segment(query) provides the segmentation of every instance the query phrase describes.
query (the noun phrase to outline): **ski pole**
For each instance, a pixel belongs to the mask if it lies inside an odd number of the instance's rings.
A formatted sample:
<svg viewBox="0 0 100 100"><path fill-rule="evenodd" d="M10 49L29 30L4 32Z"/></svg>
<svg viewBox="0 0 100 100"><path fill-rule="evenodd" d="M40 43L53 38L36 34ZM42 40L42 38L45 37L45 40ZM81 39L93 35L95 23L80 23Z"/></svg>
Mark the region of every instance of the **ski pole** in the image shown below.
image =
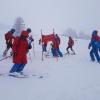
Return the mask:
<svg viewBox="0 0 100 100"><path fill-rule="evenodd" d="M31 63L32 61L32 59L29 51L29 56Z"/></svg>
<svg viewBox="0 0 100 100"><path fill-rule="evenodd" d="M35 54L34 45L34 41L33 44L33 52L35 58Z"/></svg>
<svg viewBox="0 0 100 100"><path fill-rule="evenodd" d="M11 57L11 55L10 55L8 56L7 56L1 59L0 60L1 61Z"/></svg>

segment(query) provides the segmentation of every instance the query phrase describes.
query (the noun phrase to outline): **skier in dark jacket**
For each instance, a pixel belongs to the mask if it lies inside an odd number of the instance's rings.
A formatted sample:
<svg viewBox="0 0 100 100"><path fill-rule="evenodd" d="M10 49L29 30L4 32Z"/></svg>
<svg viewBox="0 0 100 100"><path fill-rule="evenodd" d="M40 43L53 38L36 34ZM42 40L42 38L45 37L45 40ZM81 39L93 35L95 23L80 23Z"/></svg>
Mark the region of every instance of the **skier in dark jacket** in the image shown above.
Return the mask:
<svg viewBox="0 0 100 100"><path fill-rule="evenodd" d="M42 52L45 52L46 54L47 50L47 42L46 41L42 43Z"/></svg>
<svg viewBox="0 0 100 100"><path fill-rule="evenodd" d="M28 43L30 46L33 41L34 43L34 39L31 34L28 39ZM31 47L32 47L32 46L31 45Z"/></svg>

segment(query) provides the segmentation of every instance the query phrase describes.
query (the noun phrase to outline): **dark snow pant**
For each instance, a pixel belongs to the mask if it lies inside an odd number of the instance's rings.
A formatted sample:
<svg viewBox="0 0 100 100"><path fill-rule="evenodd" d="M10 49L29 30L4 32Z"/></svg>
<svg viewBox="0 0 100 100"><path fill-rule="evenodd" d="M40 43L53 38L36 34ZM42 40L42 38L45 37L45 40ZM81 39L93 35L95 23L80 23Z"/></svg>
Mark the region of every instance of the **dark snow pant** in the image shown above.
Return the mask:
<svg viewBox="0 0 100 100"><path fill-rule="evenodd" d="M12 48L12 46L11 42L7 42L6 44L6 48L4 52L3 51L3 56L6 56L7 53L10 48Z"/></svg>
<svg viewBox="0 0 100 100"><path fill-rule="evenodd" d="M72 46L68 46L66 49L68 54L69 54L69 49L75 54L74 50L73 50Z"/></svg>
<svg viewBox="0 0 100 100"><path fill-rule="evenodd" d="M21 73L19 72L23 71L24 68L26 64L14 64L10 71L10 73L16 72Z"/></svg>
<svg viewBox="0 0 100 100"><path fill-rule="evenodd" d="M42 46L42 50L43 52L47 52L47 45L43 44Z"/></svg>
<svg viewBox="0 0 100 100"><path fill-rule="evenodd" d="M56 53L55 49L53 47L51 50L53 57L57 56Z"/></svg>
<svg viewBox="0 0 100 100"><path fill-rule="evenodd" d="M12 49L12 43L11 42L7 42L6 44L7 46L6 48L8 51L11 47Z"/></svg>
<svg viewBox="0 0 100 100"><path fill-rule="evenodd" d="M54 56L58 57L60 57L58 56L63 57L63 55L59 48L54 48L54 52L53 50L54 54Z"/></svg>
<svg viewBox="0 0 100 100"><path fill-rule="evenodd" d="M95 56L96 58L99 63L100 61L100 57L98 53L98 49L92 48L90 52L90 56L92 61L95 61Z"/></svg>

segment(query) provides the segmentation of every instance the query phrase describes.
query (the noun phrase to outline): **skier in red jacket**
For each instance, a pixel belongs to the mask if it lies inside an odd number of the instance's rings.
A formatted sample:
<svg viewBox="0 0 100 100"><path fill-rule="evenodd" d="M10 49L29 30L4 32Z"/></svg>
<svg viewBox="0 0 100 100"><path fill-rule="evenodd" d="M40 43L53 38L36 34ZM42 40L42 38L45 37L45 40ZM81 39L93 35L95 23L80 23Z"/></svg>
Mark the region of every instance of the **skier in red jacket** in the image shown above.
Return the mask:
<svg viewBox="0 0 100 100"><path fill-rule="evenodd" d="M27 54L29 49L31 49L31 45L28 44L28 40L27 39L29 35L29 34L31 31L32 30L28 28L27 31L23 31L21 32L21 36L20 37L16 37L12 47L13 53L13 62L14 64L10 71L10 73L17 72L18 73L22 72L24 68L27 63Z"/></svg>
<svg viewBox="0 0 100 100"><path fill-rule="evenodd" d="M74 41L71 36L69 36L68 45L67 49L66 47L67 53L67 54L71 54L69 52L69 48L73 53L74 55L75 53L75 51L73 49Z"/></svg>
<svg viewBox="0 0 100 100"><path fill-rule="evenodd" d="M55 36L53 42L52 40L53 44L51 44L52 48L51 49L53 50L51 50L54 57L63 57L63 55L59 48L60 42L60 37L59 40L57 36Z"/></svg>
<svg viewBox="0 0 100 100"><path fill-rule="evenodd" d="M15 29L11 29L10 31L5 34L6 46L6 48L4 52L3 51L3 56L6 56L7 52L10 48L12 48L13 41L14 37L13 34L15 31Z"/></svg>

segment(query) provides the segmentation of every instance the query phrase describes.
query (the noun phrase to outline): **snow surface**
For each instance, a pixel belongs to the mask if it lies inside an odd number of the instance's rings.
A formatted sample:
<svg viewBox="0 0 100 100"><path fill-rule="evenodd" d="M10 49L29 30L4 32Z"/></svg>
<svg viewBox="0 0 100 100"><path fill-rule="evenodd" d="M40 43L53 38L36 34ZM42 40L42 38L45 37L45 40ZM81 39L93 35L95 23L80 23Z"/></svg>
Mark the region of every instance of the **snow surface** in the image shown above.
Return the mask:
<svg viewBox="0 0 100 100"><path fill-rule="evenodd" d="M41 46L37 44L40 37L41 36L35 35L34 34L35 41L34 45L35 51L35 57L33 53L33 49L30 51L31 59L30 61L30 57L28 53L28 63L23 71L28 74L33 74L38 75L28 78L20 78L22 79L10 77L4 76L6 77L0 76L0 100L100 100L100 77L99 79L100 73L100 64L99 64L96 62L94 62L94 63L90 61L88 46L89 40L75 40L75 44L74 48L76 53L76 55L67 55L62 58L58 58L58 62L56 58L44 58L44 61L41 60ZM13 65L12 60L11 58L5 60L0 62L0 73L8 73L12 66ZM61 46L61 50L64 54L66 52L66 48L68 39L65 37L61 37L62 39ZM0 44L0 56L5 48L4 34L0 34L1 39ZM39 75L43 75L43 78L38 78Z"/></svg>

